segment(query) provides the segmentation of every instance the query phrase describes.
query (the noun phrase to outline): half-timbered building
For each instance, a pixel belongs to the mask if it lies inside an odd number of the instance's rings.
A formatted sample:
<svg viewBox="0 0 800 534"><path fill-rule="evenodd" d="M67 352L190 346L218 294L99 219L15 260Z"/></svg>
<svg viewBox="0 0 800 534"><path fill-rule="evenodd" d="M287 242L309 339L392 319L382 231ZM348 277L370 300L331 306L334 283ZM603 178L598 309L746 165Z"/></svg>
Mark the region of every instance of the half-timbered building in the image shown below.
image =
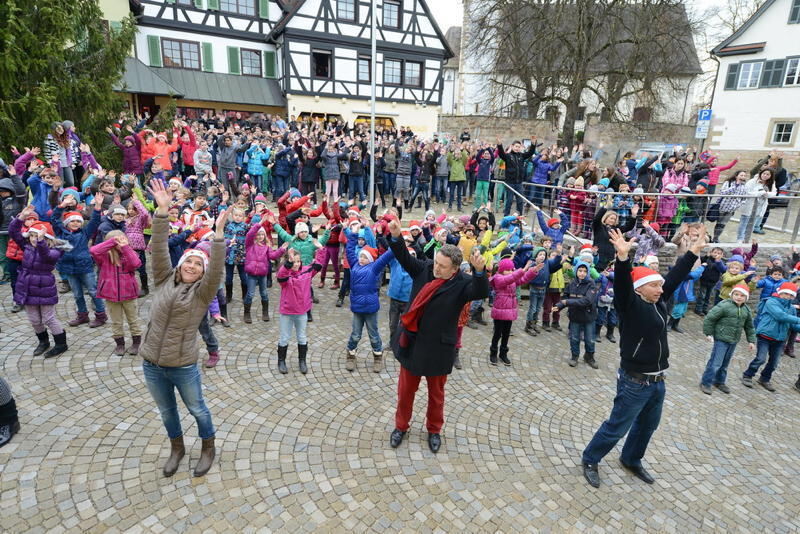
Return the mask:
<svg viewBox="0 0 800 534"><path fill-rule="evenodd" d="M128 0L139 24L133 57L129 59L122 89L130 94L133 107L155 111L171 95L178 97L178 106L190 116L207 111L263 111L298 116L330 116L354 123L369 120L372 75L371 52L371 0ZM453 54L424 0L376 0L376 123L385 125L406 126L419 133L435 132L443 91L442 66Z"/></svg>

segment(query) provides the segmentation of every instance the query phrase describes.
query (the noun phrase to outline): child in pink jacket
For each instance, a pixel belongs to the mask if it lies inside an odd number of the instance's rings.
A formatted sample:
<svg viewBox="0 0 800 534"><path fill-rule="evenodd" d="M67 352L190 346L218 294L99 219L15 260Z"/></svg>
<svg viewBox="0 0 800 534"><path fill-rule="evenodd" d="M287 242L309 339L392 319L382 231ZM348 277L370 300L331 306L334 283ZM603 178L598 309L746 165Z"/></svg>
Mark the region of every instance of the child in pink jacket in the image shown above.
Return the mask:
<svg viewBox="0 0 800 534"><path fill-rule="evenodd" d="M90 248L90 253L98 267L99 275L97 290L98 298L105 299L111 320L113 340L117 343L113 353L120 356L126 353L124 336L123 313L127 320L132 338L132 344L128 350L128 354L137 355L141 342L142 329L138 318L137 301L139 290L135 272L142 265L137 253L132 247L125 233L119 230L111 230L106 236L106 240Z"/></svg>
<svg viewBox="0 0 800 534"><path fill-rule="evenodd" d="M285 361L292 328L296 331L298 346L299 369L303 374L307 373L306 358L308 348L306 330L308 313L312 307L311 287L313 276L321 271L326 252L325 248L321 247L317 251L314 261L311 266L303 266L301 257L298 251L294 249L287 250L282 264L278 270L276 278L281 287L281 292L279 312L280 316L278 354L278 369L283 375L288 372Z"/></svg>
<svg viewBox="0 0 800 534"><path fill-rule="evenodd" d="M267 280L271 270L271 262L282 256L288 243L284 243L283 247L275 249L270 248L266 226L271 223L265 218L260 224L254 224L248 231L245 238L245 256L244 269L247 276L247 291L243 302L244 308L244 322L248 324L252 323L251 306L256 286L258 286L262 305L262 321L270 321L269 310L269 302Z"/></svg>
<svg viewBox="0 0 800 534"><path fill-rule="evenodd" d="M512 323L518 317L517 287L526 284L535 278L542 264L533 269L531 260L522 268L515 270L513 260L506 258L499 262L496 276L492 277L490 284L495 293L494 301L491 314L494 323L494 327L490 350L490 364L496 367L498 359L498 340L501 340L499 351L499 358L507 367L512 364L508 356L508 341Z"/></svg>

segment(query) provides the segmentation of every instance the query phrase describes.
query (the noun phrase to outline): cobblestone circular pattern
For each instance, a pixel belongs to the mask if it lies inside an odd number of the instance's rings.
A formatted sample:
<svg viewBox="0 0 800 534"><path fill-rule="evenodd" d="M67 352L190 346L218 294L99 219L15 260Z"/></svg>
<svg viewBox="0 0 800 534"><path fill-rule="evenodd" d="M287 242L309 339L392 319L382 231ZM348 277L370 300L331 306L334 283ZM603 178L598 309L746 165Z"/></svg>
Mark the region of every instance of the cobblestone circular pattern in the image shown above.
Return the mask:
<svg viewBox="0 0 800 534"><path fill-rule="evenodd" d="M218 457L205 478L190 476L201 449L194 419L180 406L189 451L173 479L161 477L169 446L161 421L143 382L140 358L113 356L110 329L68 328L69 352L52 361L30 355L36 342L24 313L10 314L10 288L1 286L0 373L12 383L23 429L0 453L0 514L3 532L165 532L336 531L477 532L504 531L693 532L714 530L791 532L800 530L799 394L791 388L800 367L795 359L784 358L774 379L778 392L743 388L737 379L749 359L745 345L738 349L728 373L732 394L703 395L696 387L710 348L700 333L700 321L690 313L684 335L671 334L672 364L663 418L644 461L658 481L650 487L620 469L615 448L601 465L602 488L588 488L580 472L580 452L611 409L618 358L617 345L604 340L596 348L600 369L567 366L568 344L563 331L530 337L521 330L528 301L522 301L510 344L511 368L487 365L491 326L464 330L463 367L448 378L443 446L437 456L428 451L424 423L426 387L421 385L411 430L398 450L387 445L393 423L398 365L388 352L383 371L374 374L367 335L362 338L355 373L344 370L344 353L351 317L346 308L334 308L335 292L316 288L320 300L309 328L309 374L297 371L296 346L289 345L289 375L280 375L276 368L277 320L243 327L238 289L230 309L234 328L214 327L222 348L222 361L214 370L203 370L205 394L217 428ZM383 339L388 339L388 300L383 296L380 323ZM59 318L67 321L73 310L69 294L58 305ZM145 319L150 298L140 299L140 315ZM269 290L274 310L278 299L278 287Z"/></svg>

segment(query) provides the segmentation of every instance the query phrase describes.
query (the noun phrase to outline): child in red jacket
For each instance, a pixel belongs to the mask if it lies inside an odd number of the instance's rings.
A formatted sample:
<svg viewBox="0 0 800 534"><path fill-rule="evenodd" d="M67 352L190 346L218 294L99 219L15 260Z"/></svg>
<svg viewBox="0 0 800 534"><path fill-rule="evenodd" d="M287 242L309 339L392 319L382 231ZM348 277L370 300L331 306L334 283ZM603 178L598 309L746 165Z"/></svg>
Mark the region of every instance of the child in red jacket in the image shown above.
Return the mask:
<svg viewBox="0 0 800 534"><path fill-rule="evenodd" d="M111 320L113 340L117 343L113 353L120 356L126 354L124 334L123 313L127 320L132 338L132 344L128 350L128 354L137 355L141 342L142 329L138 318L137 301L139 290L136 273L141 264L138 254L130 245L127 237L123 231L113 230L106 235L106 240L90 248L90 252L99 269L99 278L97 292L98 298L105 299Z"/></svg>

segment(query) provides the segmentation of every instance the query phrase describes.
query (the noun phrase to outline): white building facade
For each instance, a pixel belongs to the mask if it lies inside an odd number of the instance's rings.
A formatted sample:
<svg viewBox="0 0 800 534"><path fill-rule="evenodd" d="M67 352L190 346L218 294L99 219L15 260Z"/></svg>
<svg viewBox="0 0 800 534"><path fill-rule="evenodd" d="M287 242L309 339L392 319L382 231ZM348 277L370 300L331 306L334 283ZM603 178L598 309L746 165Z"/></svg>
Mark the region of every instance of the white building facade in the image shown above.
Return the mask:
<svg viewBox="0 0 800 534"><path fill-rule="evenodd" d="M720 60L712 105L713 112L707 147L713 150L760 157L771 150L782 151L797 169L800 152L800 0L766 0L759 10L737 31L711 52Z"/></svg>
<svg viewBox="0 0 800 534"><path fill-rule="evenodd" d="M298 117L323 115L355 123L369 120L372 70L371 59L371 2L367 0L308 0L296 2L268 37L268 42L275 44L278 52L278 78L287 100L288 115ZM421 0L377 0L376 123L385 126L405 126L420 134L430 135L436 132L439 112L442 104L442 65L452 54L425 1Z"/></svg>

